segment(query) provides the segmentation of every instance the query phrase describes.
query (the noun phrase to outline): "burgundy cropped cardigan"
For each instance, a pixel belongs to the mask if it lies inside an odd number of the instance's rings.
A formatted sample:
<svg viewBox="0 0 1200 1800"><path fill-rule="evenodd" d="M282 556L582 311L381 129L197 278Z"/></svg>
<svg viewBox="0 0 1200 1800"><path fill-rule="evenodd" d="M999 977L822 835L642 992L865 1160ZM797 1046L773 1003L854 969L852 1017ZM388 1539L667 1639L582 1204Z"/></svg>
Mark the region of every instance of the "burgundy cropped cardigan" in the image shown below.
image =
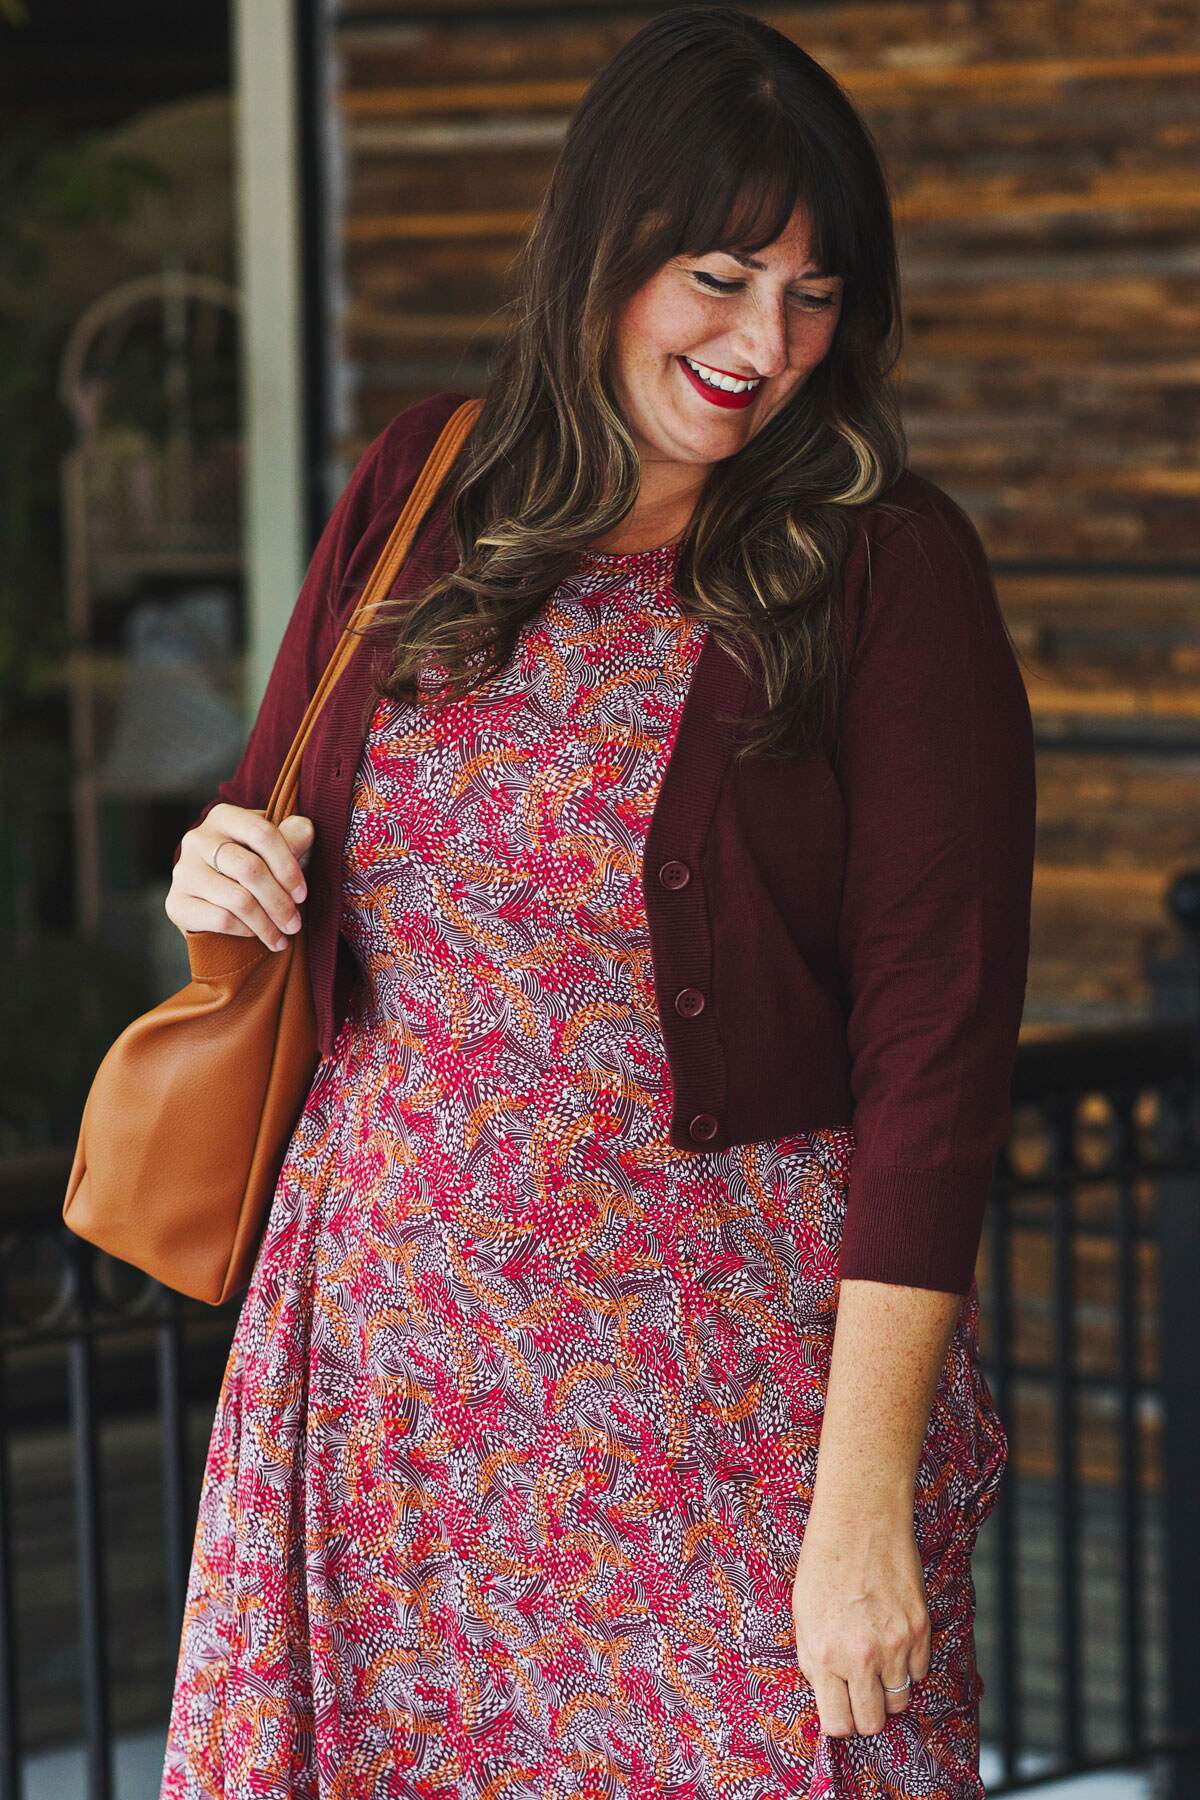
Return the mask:
<svg viewBox="0 0 1200 1800"><path fill-rule="evenodd" d="M850 661L838 721L820 750L793 759L733 761L734 720L765 709L765 693L709 635L697 662L649 829L642 876L657 999L672 1084L671 1142L681 1150L719 1149L823 1126L849 1125L854 1133L839 1275L966 1294L974 1269L995 1157L1011 1125L1011 1084L1026 983L1035 820L1034 738L1025 687L1005 630L981 539L965 512L934 483L907 470L884 496L905 515L864 505L842 573L840 624ZM402 411L365 451L320 536L239 765L194 823L220 800L264 809L309 698L440 427L466 395L442 390ZM321 1054L330 1052L360 971L340 928L343 853L354 779L376 698L370 669L381 653L365 639L325 707L303 756L297 810L315 823L303 913ZM410 551L393 591L407 594L451 563L447 482Z"/></svg>

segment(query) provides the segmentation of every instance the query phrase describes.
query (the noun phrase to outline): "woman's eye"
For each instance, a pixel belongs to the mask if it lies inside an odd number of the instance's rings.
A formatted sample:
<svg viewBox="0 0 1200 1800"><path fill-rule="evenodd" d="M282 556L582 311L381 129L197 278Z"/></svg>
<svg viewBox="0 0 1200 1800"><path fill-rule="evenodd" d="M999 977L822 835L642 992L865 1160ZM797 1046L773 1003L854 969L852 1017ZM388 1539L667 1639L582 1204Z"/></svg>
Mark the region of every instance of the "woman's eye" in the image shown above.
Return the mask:
<svg viewBox="0 0 1200 1800"><path fill-rule="evenodd" d="M736 291L745 284L733 281L724 281L703 272L693 272L696 281L712 290L724 294Z"/></svg>
<svg viewBox="0 0 1200 1800"><path fill-rule="evenodd" d="M710 291L726 294L741 290L745 284L737 281L723 281L704 272L693 271L694 278ZM827 309L834 304L834 296L795 295L791 297L804 306L817 310Z"/></svg>

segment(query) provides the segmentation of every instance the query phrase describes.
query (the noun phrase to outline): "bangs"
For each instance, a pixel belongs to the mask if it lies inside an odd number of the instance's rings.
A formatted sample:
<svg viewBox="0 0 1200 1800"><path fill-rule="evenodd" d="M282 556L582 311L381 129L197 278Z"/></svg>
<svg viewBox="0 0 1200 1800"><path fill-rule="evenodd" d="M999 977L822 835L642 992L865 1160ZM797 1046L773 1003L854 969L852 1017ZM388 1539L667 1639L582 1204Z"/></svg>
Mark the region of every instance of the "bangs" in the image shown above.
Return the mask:
<svg viewBox="0 0 1200 1800"><path fill-rule="evenodd" d="M824 157L814 162L808 147L782 128L779 117L750 148L745 132L733 144L718 138L710 144L700 166L680 175L680 191L662 194L654 209L672 246L666 254L698 255L718 251L758 252L779 238L799 205L807 213L811 227L809 263L823 275L849 278L856 272L855 237L851 212L852 196Z"/></svg>

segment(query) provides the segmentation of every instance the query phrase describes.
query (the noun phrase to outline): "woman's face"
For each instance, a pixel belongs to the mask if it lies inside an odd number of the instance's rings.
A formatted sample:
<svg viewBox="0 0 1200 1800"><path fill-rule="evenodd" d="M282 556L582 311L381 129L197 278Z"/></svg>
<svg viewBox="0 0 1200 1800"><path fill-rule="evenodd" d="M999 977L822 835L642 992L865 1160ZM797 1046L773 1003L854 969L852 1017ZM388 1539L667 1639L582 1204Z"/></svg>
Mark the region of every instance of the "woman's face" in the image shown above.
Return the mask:
<svg viewBox="0 0 1200 1800"><path fill-rule="evenodd" d="M807 221L799 207L782 235L752 258L760 267L748 267L732 251L680 256L667 261L619 310L615 324L612 369L616 395L644 463L691 463L699 476L709 464L735 454L791 397L829 350L841 308L841 278L811 273ZM751 395L719 394L711 400L700 376L684 367L685 357L723 374L758 381Z"/></svg>

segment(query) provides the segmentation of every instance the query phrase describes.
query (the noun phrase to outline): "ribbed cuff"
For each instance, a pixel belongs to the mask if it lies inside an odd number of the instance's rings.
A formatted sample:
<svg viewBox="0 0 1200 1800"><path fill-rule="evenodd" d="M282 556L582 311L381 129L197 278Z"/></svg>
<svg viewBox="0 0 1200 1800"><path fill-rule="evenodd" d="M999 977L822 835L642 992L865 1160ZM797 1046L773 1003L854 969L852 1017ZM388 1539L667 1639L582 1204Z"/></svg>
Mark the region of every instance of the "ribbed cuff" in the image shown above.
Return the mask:
<svg viewBox="0 0 1200 1800"><path fill-rule="evenodd" d="M842 1278L872 1280L966 1294L973 1279L995 1160L931 1169L911 1169L860 1163L852 1158L838 1271Z"/></svg>

